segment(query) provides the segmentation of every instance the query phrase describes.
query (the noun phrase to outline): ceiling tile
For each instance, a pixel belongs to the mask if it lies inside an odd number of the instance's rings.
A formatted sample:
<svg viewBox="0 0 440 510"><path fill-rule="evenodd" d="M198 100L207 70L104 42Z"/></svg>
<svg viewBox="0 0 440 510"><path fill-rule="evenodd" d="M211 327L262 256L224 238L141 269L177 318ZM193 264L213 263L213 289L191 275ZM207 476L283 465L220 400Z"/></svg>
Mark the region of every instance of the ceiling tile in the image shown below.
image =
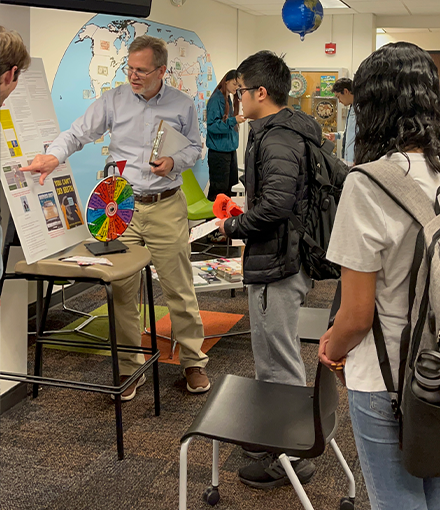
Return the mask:
<svg viewBox="0 0 440 510"><path fill-rule="evenodd" d="M403 0L407 8L411 14L416 15L431 15L440 14L440 0L424 0L423 2L419 0Z"/></svg>
<svg viewBox="0 0 440 510"><path fill-rule="evenodd" d="M358 13L365 14L372 13L380 15L409 15L408 11L400 0L374 0L370 1L362 0L359 1L347 0L347 4Z"/></svg>

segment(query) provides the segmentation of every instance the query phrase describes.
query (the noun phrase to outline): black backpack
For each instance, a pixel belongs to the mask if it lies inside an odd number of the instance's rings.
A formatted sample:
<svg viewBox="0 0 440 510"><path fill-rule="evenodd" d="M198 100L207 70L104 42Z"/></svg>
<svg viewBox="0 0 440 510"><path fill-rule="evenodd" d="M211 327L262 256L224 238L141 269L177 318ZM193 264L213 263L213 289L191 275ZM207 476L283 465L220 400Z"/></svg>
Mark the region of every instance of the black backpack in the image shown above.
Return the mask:
<svg viewBox="0 0 440 510"><path fill-rule="evenodd" d="M326 254L344 181L349 171L348 166L333 154L334 144L326 139L320 147L300 133L300 132L295 132L303 137L306 148L308 181L308 206L305 218L300 219L292 212L289 220L301 235L300 248L300 257L306 273L315 280L336 279L340 278L340 267L326 259Z"/></svg>

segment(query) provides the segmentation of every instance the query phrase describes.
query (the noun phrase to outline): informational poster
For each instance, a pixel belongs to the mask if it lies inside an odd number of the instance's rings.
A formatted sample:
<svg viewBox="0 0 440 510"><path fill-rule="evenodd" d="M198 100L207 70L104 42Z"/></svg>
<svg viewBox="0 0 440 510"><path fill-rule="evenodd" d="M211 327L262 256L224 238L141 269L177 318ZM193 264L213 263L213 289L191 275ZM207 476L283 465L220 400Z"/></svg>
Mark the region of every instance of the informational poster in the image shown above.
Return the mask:
<svg viewBox="0 0 440 510"><path fill-rule="evenodd" d="M320 86L320 95L326 97L333 96L332 88L336 81L336 76L334 75L323 75L322 77L321 75Z"/></svg>
<svg viewBox="0 0 440 510"><path fill-rule="evenodd" d="M84 222L83 210L69 163L59 165L51 175L47 177L43 186L39 184L40 173L21 172L21 168L27 166L37 154L44 154L47 148L59 133L59 127L46 78L42 59L33 59L31 67L20 76L15 90L0 108L0 178L17 231L27 263L30 264L80 242L89 236L88 229Z"/></svg>

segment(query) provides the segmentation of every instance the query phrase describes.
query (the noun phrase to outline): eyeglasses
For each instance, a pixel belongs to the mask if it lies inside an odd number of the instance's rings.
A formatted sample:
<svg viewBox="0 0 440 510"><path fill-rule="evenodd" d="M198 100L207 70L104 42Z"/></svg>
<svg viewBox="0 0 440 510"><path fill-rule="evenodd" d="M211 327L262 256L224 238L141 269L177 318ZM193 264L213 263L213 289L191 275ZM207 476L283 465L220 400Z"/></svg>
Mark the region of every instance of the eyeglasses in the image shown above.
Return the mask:
<svg viewBox="0 0 440 510"><path fill-rule="evenodd" d="M257 87L239 88L238 87L236 91L237 95L237 96L239 100L242 100L243 92L252 90L256 90L260 88L260 86Z"/></svg>
<svg viewBox="0 0 440 510"><path fill-rule="evenodd" d="M135 74L138 78L143 79L154 72L162 66L159 66L152 70L152 71L148 72L136 69L133 68L127 65L122 68L123 73L128 76Z"/></svg>

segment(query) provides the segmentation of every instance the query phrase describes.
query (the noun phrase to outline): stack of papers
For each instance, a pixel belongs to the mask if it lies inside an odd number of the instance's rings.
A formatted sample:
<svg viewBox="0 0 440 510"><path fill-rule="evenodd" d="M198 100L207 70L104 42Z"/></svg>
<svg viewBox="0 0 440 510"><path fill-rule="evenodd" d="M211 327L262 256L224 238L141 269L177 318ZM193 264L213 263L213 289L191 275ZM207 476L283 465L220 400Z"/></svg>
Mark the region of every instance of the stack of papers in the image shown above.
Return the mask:
<svg viewBox="0 0 440 510"><path fill-rule="evenodd" d="M189 237L189 243L190 243L205 236L218 229L217 223L219 222L219 218L214 218L214 219L196 226L191 229Z"/></svg>
<svg viewBox="0 0 440 510"><path fill-rule="evenodd" d="M86 266L98 264L104 265L113 266L113 263L106 258L101 258L81 256L71 256L73 257L69 257L60 259L61 261L66 262L75 262L79 265L82 266Z"/></svg>

